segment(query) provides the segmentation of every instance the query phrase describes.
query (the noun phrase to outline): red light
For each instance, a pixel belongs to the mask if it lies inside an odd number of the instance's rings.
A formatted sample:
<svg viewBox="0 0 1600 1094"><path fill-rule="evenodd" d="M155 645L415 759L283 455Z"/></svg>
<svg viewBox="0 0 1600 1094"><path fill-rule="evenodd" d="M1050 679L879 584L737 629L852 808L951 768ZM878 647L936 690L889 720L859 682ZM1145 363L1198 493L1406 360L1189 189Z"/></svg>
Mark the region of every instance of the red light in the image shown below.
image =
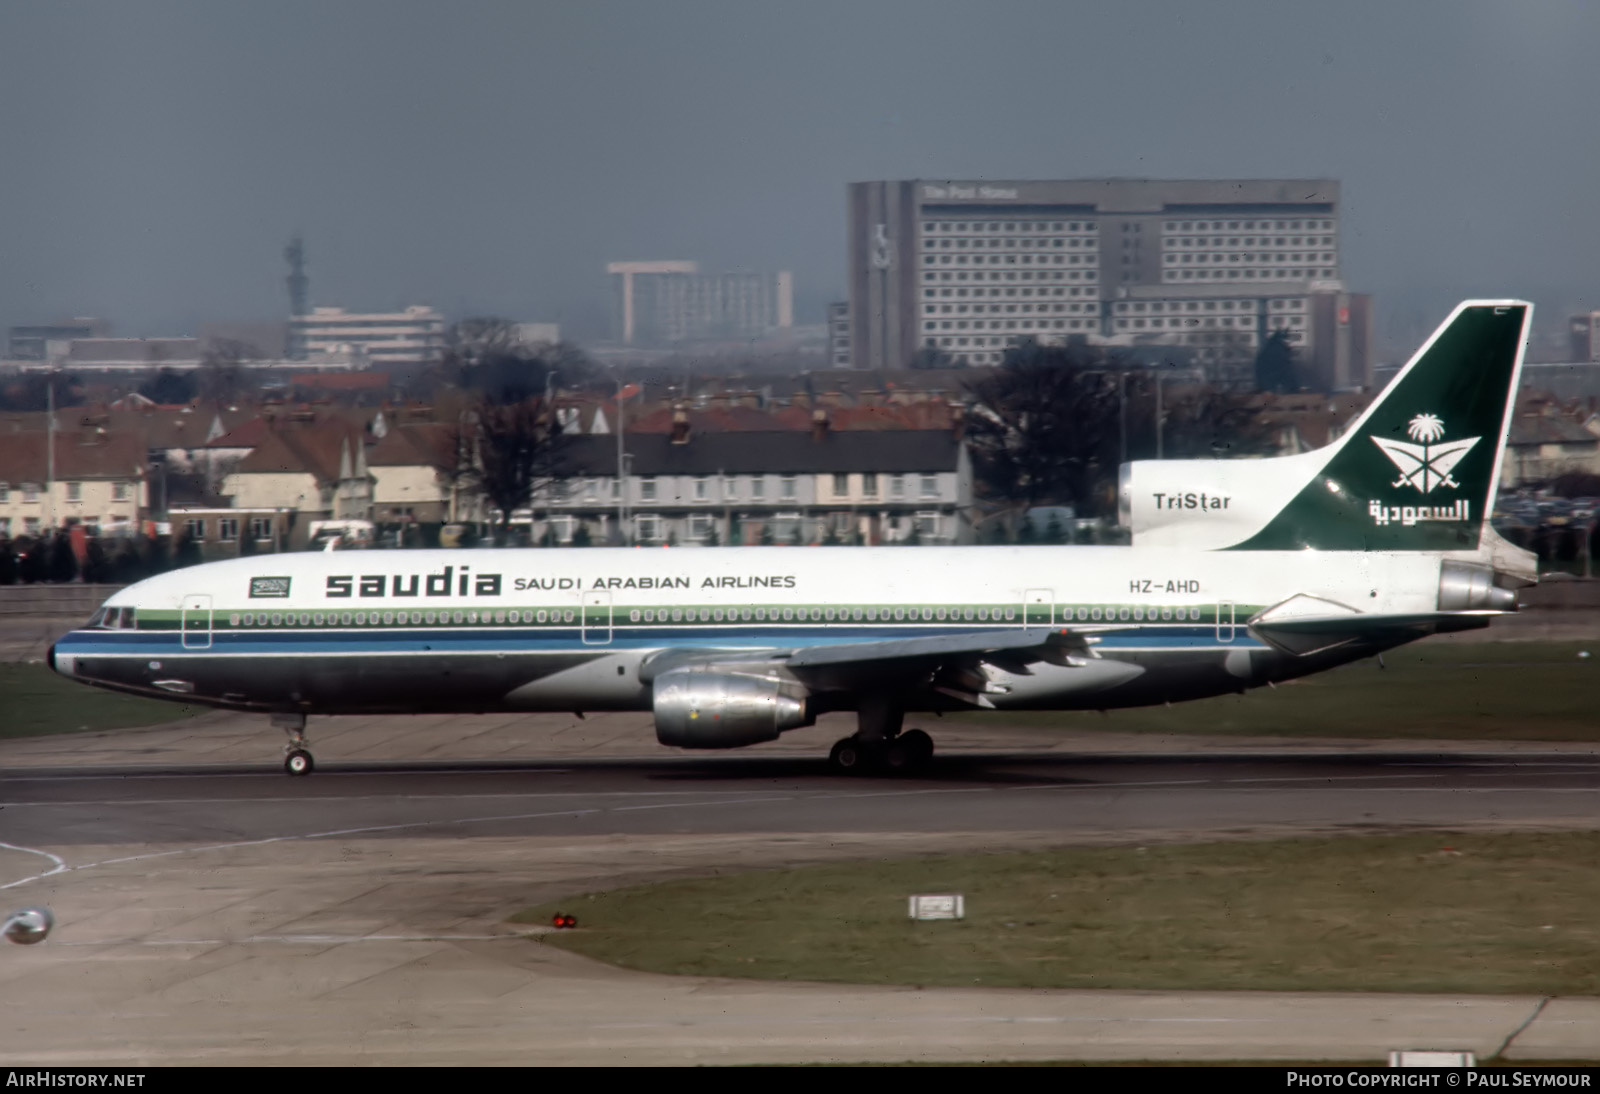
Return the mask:
<svg viewBox="0 0 1600 1094"><path fill-rule="evenodd" d="M558 913L552 918L552 926L556 929L571 929L576 927L577 923L576 917L570 914Z"/></svg>

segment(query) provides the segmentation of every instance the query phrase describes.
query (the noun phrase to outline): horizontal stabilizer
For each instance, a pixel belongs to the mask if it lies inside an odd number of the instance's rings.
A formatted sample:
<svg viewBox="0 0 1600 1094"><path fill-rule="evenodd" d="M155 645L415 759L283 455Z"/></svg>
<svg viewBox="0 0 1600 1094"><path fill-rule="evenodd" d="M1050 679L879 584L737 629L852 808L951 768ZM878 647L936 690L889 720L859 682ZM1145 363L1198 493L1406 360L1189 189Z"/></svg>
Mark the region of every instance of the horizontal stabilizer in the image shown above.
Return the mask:
<svg viewBox="0 0 1600 1094"><path fill-rule="evenodd" d="M1395 613L1391 614L1347 612L1319 616L1291 615L1279 618L1267 618L1272 608L1250 620L1248 631L1263 642L1295 656L1306 656L1358 641L1372 643L1408 641L1431 634L1487 627L1492 618L1503 613L1494 611Z"/></svg>

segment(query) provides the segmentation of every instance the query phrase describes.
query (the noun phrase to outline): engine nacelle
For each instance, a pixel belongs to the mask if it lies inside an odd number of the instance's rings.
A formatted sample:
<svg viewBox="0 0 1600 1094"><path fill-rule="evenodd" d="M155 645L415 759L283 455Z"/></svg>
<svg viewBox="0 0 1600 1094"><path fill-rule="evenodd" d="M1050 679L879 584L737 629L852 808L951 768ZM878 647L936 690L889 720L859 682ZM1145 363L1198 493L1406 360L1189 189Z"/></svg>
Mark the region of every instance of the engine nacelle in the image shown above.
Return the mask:
<svg viewBox="0 0 1600 1094"><path fill-rule="evenodd" d="M663 673L653 681L653 710L658 739L662 744L677 747L707 749L737 748L777 738L782 731L811 724L804 690L792 682L766 676L741 673L682 669Z"/></svg>
<svg viewBox="0 0 1600 1094"><path fill-rule="evenodd" d="M1495 570L1465 562L1447 560L1441 564L1438 600L1438 608L1442 611L1465 611L1478 610L1515 611L1517 607L1517 593L1497 584Z"/></svg>

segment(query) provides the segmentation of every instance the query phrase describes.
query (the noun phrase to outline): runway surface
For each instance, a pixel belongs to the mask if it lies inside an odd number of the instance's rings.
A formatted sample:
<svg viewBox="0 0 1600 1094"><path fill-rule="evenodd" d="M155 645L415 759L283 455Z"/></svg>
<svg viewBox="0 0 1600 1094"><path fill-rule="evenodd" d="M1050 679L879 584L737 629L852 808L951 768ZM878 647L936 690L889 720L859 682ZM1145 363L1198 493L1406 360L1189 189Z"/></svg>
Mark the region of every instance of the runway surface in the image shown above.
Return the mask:
<svg viewBox="0 0 1600 1094"><path fill-rule="evenodd" d="M0 951L0 995L22 1001L0 1032L4 1063L665 1063L1030 1059L1335 1059L1379 1062L1391 1048L1461 1048L1531 1059L1585 1055L1600 1041L1600 1000L866 988L651 976L608 968L522 938L504 919L528 903L680 874L903 854L1092 843L1415 828L1600 828L1600 758L1590 750L1367 749L1360 753L1205 742L1194 752L1000 754L961 741L923 777L880 780L832 776L814 750L693 757L649 752L619 716L580 729L552 720L545 741L564 740L568 754L461 762L359 757L379 720L358 727L310 779L288 779L271 762L273 739L234 722L62 739L56 763L37 740L0 753L0 884L11 904L50 903L61 924L46 945ZM259 747L262 763L201 762L198 742L238 732L223 754ZM391 741L416 726L385 719ZM104 765L122 747L136 763ZM455 720L464 738L483 726Z"/></svg>
<svg viewBox="0 0 1600 1094"><path fill-rule="evenodd" d="M820 760L787 757L635 760L558 759L540 762L327 765L310 779L287 779L273 767L39 769L0 776L7 842L31 845L301 839L336 830L385 837L564 837L681 834L871 832L1058 832L1064 840L1159 834L1176 839L1246 832L1366 829L1423 826L1587 826L1600 816L1600 759L1561 753L1427 755L1384 753L1363 755L1026 757L971 754L942 759L918 777L883 779L834 776Z"/></svg>

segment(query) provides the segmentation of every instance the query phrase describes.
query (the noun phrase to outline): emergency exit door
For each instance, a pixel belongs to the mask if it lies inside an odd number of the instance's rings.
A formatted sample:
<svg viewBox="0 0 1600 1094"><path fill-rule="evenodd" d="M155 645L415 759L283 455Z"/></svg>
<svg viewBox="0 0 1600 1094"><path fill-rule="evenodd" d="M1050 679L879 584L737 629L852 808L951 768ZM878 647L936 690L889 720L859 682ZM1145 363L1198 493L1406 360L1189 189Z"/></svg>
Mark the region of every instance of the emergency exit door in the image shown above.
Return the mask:
<svg viewBox="0 0 1600 1094"><path fill-rule="evenodd" d="M1023 606L1023 620L1025 626L1050 626L1054 621L1054 597L1052 589L1033 588L1025 591Z"/></svg>
<svg viewBox="0 0 1600 1094"><path fill-rule="evenodd" d="M182 646L186 649L209 649L212 642L212 599L210 595L194 594L183 597L181 615Z"/></svg>
<svg viewBox="0 0 1600 1094"><path fill-rule="evenodd" d="M612 639L612 602L610 590L595 590L583 593L581 632L583 643L587 645L598 645L609 644Z"/></svg>

